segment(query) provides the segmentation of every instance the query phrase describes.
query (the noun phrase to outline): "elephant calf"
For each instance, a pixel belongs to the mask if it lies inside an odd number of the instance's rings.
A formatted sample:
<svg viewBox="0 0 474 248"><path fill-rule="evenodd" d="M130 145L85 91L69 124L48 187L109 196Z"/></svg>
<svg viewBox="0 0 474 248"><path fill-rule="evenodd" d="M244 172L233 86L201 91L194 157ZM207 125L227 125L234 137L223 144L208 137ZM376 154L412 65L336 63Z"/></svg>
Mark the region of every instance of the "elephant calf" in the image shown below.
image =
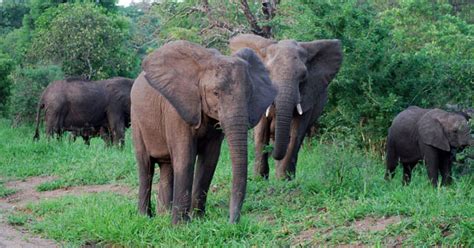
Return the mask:
<svg viewBox="0 0 474 248"><path fill-rule="evenodd" d="M451 168L452 160L451 153L453 149L465 147L473 143L468 123L465 117L455 113L451 113L438 109L425 109L414 106L411 106L397 115L393 121L388 134L387 143L386 170L385 179L392 179L399 160L403 166L403 183L408 184L411 179L411 172L418 161L424 160L427 167L428 176L434 186L438 185L438 174L440 173L442 177L442 184L445 185L451 183Z"/></svg>

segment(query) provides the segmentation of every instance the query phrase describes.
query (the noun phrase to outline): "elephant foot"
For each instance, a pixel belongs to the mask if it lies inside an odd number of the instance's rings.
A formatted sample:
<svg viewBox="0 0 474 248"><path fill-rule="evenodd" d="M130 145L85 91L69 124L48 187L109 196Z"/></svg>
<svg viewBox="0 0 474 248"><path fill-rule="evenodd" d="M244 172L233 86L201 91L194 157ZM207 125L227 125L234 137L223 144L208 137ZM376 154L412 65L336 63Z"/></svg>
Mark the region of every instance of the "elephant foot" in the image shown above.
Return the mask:
<svg viewBox="0 0 474 248"><path fill-rule="evenodd" d="M177 225L182 223L186 223L190 221L191 219L188 213L178 213L174 212L172 218L172 223L173 225Z"/></svg>
<svg viewBox="0 0 474 248"><path fill-rule="evenodd" d="M202 218L205 216L205 209L199 209L197 208L193 210L192 217L197 219Z"/></svg>

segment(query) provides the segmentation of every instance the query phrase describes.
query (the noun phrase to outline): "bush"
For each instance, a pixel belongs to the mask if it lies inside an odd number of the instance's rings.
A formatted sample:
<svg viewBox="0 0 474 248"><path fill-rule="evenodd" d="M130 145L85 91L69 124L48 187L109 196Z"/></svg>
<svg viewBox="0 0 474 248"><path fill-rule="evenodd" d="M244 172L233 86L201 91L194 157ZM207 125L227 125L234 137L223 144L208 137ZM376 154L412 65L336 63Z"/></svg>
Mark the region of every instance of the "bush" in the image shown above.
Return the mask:
<svg viewBox="0 0 474 248"><path fill-rule="evenodd" d="M13 68L13 62L8 56L1 53L0 54L0 114L4 114L5 105L7 101L10 94L10 89L11 81L8 77L8 76Z"/></svg>
<svg viewBox="0 0 474 248"><path fill-rule="evenodd" d="M66 3L48 9L36 19L32 48L29 53L34 60L39 62L46 61L60 63L66 75L75 76L85 76L86 78L103 79L115 76L130 76L135 75L139 64L136 56L126 47L128 28L128 19L106 13L106 10L93 4L78 3L74 4Z"/></svg>
<svg viewBox="0 0 474 248"><path fill-rule="evenodd" d="M40 66L24 68L19 67L10 75L13 82L12 87L10 103L9 107L10 111L9 111L13 121L14 127L20 123L34 121L38 102L43 90L45 89L48 84L55 80L62 79L64 76L59 66L53 65L46 66Z"/></svg>

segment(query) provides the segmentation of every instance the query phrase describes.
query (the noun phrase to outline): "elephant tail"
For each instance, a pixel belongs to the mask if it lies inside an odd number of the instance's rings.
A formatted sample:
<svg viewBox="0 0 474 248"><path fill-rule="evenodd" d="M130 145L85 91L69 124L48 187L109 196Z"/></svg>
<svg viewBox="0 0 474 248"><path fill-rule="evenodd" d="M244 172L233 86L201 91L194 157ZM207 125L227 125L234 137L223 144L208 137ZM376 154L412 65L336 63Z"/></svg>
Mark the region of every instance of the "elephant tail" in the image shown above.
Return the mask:
<svg viewBox="0 0 474 248"><path fill-rule="evenodd" d="M385 179L388 180L392 179L394 177L396 166L397 168L398 161L398 157L395 150L395 147L390 137L389 137L387 141L386 160L386 166Z"/></svg>
<svg viewBox="0 0 474 248"><path fill-rule="evenodd" d="M42 99L41 99L38 104L36 116L36 123L35 134L33 138L34 142L35 141L39 140L39 128L41 115L41 111L45 106Z"/></svg>

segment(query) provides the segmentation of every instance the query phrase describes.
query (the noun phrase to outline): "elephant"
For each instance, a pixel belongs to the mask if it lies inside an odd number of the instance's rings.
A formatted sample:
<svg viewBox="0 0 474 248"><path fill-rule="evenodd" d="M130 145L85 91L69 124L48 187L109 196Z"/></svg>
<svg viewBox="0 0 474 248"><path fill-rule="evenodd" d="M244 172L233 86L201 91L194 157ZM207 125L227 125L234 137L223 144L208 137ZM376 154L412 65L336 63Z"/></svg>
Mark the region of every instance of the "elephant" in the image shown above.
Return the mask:
<svg viewBox="0 0 474 248"><path fill-rule="evenodd" d="M276 162L276 178L290 180L295 177L298 153L306 133L310 131L312 125L321 115L328 98L328 85L338 72L342 62L341 42L335 39L331 40L317 40L310 42L299 42L292 40L285 40L277 41L250 34L241 34L229 40L229 46L232 51L247 47L253 49L262 60L269 71L272 82L277 85L278 94L274 102L259 122L254 131L255 149L254 175L268 179L269 171L268 159L269 154L264 148L271 141L274 145L272 155Z"/></svg>
<svg viewBox="0 0 474 248"><path fill-rule="evenodd" d="M73 139L76 135L83 137L86 144L89 144L89 138L101 134L105 141L110 140L115 144L123 146L125 132L125 128L130 126L130 92L134 80L121 77L116 77L111 79L99 81L89 81L77 78L68 78L64 80L58 80L49 85L43 92L38 105L36 116L36 126L34 140L39 140L39 125L41 121L41 111L45 110L45 117L46 135L49 137L56 135L59 139L65 131L70 131L73 135Z"/></svg>
<svg viewBox="0 0 474 248"><path fill-rule="evenodd" d="M437 186L438 182L438 175L441 174L442 180L442 185L447 185L452 182L451 167L453 161L452 154L453 150L460 149L473 144L467 119L463 115L447 112L438 108L431 109L427 109L414 106L410 106L395 117L389 129L388 133L386 149L386 168L385 179L389 180L393 178L397 166L399 162L403 165L403 182L406 186L411 180L412 170L420 160L424 160L427 168L428 176L433 186Z"/></svg>
<svg viewBox="0 0 474 248"><path fill-rule="evenodd" d="M205 48L187 41L174 41L164 45L147 56L142 63L142 71L135 81L131 94L131 111L132 135L136 157L139 177L139 190L138 209L141 214L152 216L150 200L154 169L156 162L160 169L156 213L164 213L171 210L173 225L190 220L191 216L199 217L204 215L208 190L219 158L221 144L225 134L229 147L232 166L232 185L229 222L234 223L239 221L242 205L246 194L247 172L247 130L255 126L267 107L272 103L278 91L272 84L267 71L260 60L251 49L241 49L231 56L221 55L217 50ZM193 168L197 157L197 166Z"/></svg>

